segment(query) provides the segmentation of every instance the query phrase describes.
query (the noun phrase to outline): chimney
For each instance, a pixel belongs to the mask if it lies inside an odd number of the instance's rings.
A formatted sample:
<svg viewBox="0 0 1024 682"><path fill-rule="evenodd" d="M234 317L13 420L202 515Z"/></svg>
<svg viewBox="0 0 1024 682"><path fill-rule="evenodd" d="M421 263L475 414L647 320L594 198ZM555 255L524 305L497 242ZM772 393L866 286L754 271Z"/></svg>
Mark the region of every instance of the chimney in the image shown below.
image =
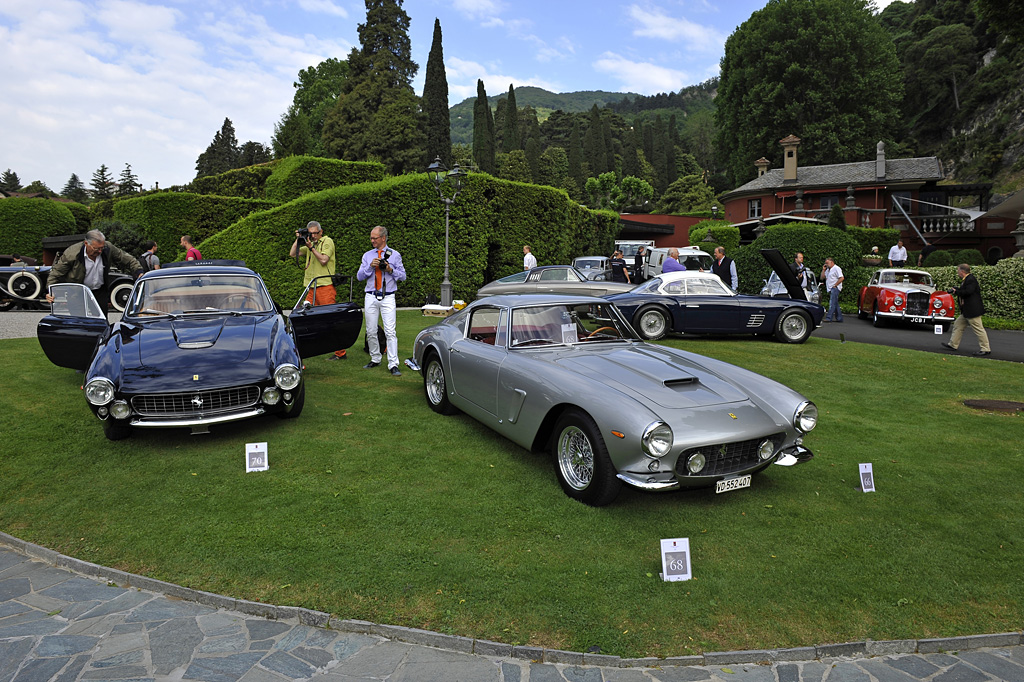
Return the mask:
<svg viewBox="0 0 1024 682"><path fill-rule="evenodd" d="M886 177L885 150L884 142L878 141L876 148L876 179L881 180Z"/></svg>
<svg viewBox="0 0 1024 682"><path fill-rule="evenodd" d="M763 156L753 163L758 170L758 178L764 175L770 165L770 161Z"/></svg>
<svg viewBox="0 0 1024 682"><path fill-rule="evenodd" d="M784 156L784 182L792 183L797 181L797 149L800 144L800 139L792 134L778 141L783 146Z"/></svg>

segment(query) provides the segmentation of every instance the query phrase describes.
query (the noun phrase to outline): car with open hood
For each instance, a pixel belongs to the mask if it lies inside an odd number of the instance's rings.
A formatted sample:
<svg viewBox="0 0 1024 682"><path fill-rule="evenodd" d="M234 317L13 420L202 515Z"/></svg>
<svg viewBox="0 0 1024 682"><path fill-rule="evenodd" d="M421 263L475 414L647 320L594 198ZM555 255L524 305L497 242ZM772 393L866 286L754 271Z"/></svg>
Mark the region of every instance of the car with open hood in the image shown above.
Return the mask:
<svg viewBox="0 0 1024 682"><path fill-rule="evenodd" d="M876 327L884 326L888 322L905 321L918 324L939 324L949 327L955 318L954 297L946 291L936 290L931 276L927 271L901 268L883 268L874 272L867 285L861 288L858 300L858 316L862 319L871 318Z"/></svg>
<svg viewBox="0 0 1024 682"><path fill-rule="evenodd" d="M479 289L476 296L482 298L495 295L544 294L558 294L602 296L631 290L635 285L628 283L621 283L608 280L592 280L575 267L566 265L549 265L536 267L528 271L517 272L489 283Z"/></svg>
<svg viewBox="0 0 1024 682"><path fill-rule="evenodd" d="M37 337L47 357L58 366L84 371L84 398L112 441L130 436L134 428L190 428L193 433L206 433L211 425L271 414L293 418L302 413L305 396L303 359L349 347L358 336L362 323L361 307L351 301L319 306L307 301L307 290L287 317L271 297L261 277L239 261L204 261L202 265L176 262L141 276L136 282L120 320L110 325L90 290L82 284L57 284L50 288L54 298L50 313L38 322ZM336 286L342 283L339 277L315 278L309 286Z"/></svg>
<svg viewBox="0 0 1024 682"><path fill-rule="evenodd" d="M790 294L786 298L737 294L714 273L689 270L658 275L628 292L607 296L631 322L641 337L647 340L659 339L668 333L721 335L728 334L751 334L775 337L784 343L801 343L807 340L815 328L820 326L825 312L823 307L806 299L798 281L779 252L773 248L760 251Z"/></svg>
<svg viewBox="0 0 1024 682"><path fill-rule="evenodd" d="M611 302L593 297L533 295L529 296L498 296L476 300L464 309L419 333L408 366L422 372L426 402L437 413L448 415L461 411L526 449L551 452L561 489L570 497L595 507L612 503L624 485L653 492L712 486L719 494L751 486L753 476L773 464L792 465L814 457L802 441L817 422L817 407L803 395L773 380L730 364L685 351L643 342Z"/></svg>

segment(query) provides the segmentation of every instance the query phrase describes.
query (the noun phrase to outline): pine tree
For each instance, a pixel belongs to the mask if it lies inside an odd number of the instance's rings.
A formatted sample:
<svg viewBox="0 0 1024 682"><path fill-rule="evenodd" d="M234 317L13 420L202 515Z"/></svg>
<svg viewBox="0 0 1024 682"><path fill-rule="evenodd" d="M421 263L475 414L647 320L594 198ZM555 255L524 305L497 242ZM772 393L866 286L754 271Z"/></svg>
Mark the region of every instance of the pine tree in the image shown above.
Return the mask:
<svg viewBox="0 0 1024 682"><path fill-rule="evenodd" d="M79 203L85 203L88 199L88 194L83 183L76 174L72 174L61 192L61 196Z"/></svg>
<svg viewBox="0 0 1024 682"><path fill-rule="evenodd" d="M0 189L11 192L16 192L20 190L21 186L21 182L17 174L8 167L0 176Z"/></svg>
<svg viewBox="0 0 1024 682"><path fill-rule="evenodd" d="M109 170L104 164L94 172L90 185L92 189L91 193L93 200L102 200L114 198L114 182L109 174Z"/></svg>
<svg viewBox="0 0 1024 682"><path fill-rule="evenodd" d="M569 147L567 151L568 157L568 169L569 175L574 181L578 188L583 188L586 181L586 172L583 166L583 150L580 135L578 118L573 124L569 139Z"/></svg>
<svg viewBox="0 0 1024 682"><path fill-rule="evenodd" d="M423 108L426 115L426 156L425 165L429 165L436 157L440 157L446 167L451 167L451 139L450 118L448 102L448 88L443 57L441 22L435 18L433 38L426 66L423 96Z"/></svg>
<svg viewBox="0 0 1024 682"><path fill-rule="evenodd" d="M130 164L126 164L119 178L118 184L115 195L120 197L133 195L139 193L142 188L137 176L132 172Z"/></svg>
<svg viewBox="0 0 1024 682"><path fill-rule="evenodd" d="M503 151L507 153L521 148L520 141L520 133L518 111L513 84L510 83L505 111L502 145Z"/></svg>
<svg viewBox="0 0 1024 682"><path fill-rule="evenodd" d="M309 117L293 103L275 126L272 142L275 159L289 156L310 154L313 150L316 142L310 123Z"/></svg>
<svg viewBox="0 0 1024 682"><path fill-rule="evenodd" d="M474 104L474 119L473 156L477 165L481 171L494 175L496 171L495 157L496 151L494 129L494 120L487 97L483 81L478 79L477 86L477 98Z"/></svg>
<svg viewBox="0 0 1024 682"><path fill-rule="evenodd" d="M252 141L248 141L239 146L238 156L236 162L236 168L242 168L268 162L273 158L270 150L266 145Z"/></svg>
<svg viewBox="0 0 1024 682"><path fill-rule="evenodd" d="M216 133L212 142L199 157L196 164L197 178L219 174L238 167L239 148L233 125L229 118L225 118L222 128Z"/></svg>
<svg viewBox="0 0 1024 682"><path fill-rule="evenodd" d="M597 177L608 171L607 157L602 124L599 109L595 103L591 109L589 121L583 142L584 157L589 166L591 177Z"/></svg>

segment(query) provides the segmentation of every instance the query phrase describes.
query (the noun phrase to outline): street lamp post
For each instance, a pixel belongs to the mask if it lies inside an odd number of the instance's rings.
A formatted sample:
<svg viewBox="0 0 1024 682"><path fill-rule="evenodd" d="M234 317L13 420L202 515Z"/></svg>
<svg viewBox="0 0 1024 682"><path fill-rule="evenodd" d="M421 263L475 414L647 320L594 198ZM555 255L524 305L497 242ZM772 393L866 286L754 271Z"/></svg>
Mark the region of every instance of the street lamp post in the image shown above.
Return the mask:
<svg viewBox="0 0 1024 682"><path fill-rule="evenodd" d="M449 229L450 207L461 191L463 178L468 174L459 167L458 163L454 164L454 168L449 171L438 156L426 171L432 181L445 208L445 259L443 280L441 284L441 306L449 308L452 304L452 286L449 280ZM450 181L454 191L451 197L447 197L443 189L446 180Z"/></svg>

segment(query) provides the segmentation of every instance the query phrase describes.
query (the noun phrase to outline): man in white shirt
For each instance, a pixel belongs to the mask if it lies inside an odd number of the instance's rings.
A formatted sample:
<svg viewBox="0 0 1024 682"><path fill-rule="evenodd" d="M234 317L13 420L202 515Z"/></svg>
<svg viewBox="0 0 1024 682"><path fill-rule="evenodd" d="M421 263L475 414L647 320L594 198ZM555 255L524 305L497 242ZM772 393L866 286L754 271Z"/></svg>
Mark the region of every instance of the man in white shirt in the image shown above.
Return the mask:
<svg viewBox="0 0 1024 682"><path fill-rule="evenodd" d="M524 258L523 262L525 272L537 267L537 262L536 258L532 253L531 247L525 244L523 248Z"/></svg>
<svg viewBox="0 0 1024 682"><path fill-rule="evenodd" d="M828 256L822 270L821 277L825 282L826 288L829 294L829 307L823 322L829 322L834 321L839 323L843 322L842 312L839 305L839 295L842 289L842 284L844 280L844 276L840 267L835 264L834 258Z"/></svg>
<svg viewBox="0 0 1024 682"><path fill-rule="evenodd" d="M903 267L907 260L907 251L904 246L902 239L901 239L889 250L888 257L890 267Z"/></svg>

